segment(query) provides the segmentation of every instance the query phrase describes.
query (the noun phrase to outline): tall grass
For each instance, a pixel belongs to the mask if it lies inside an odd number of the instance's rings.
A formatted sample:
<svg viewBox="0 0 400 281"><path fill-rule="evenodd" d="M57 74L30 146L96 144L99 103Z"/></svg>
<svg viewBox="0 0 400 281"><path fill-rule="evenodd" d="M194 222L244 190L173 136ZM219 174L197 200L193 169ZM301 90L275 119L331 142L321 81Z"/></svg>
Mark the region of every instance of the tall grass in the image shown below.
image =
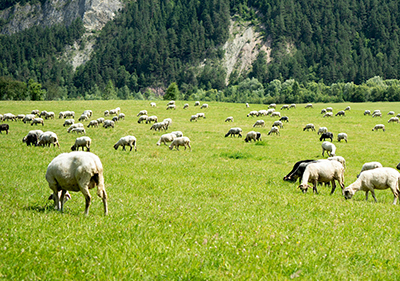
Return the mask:
<svg viewBox="0 0 400 281"><path fill-rule="evenodd" d="M247 109L243 104L211 103L209 108L201 110L191 103L189 109L183 110L183 102L178 102L176 111L166 111L165 102L159 101L156 109L144 101L68 101L62 102L0 102L0 113L28 114L34 109L54 111L74 110L78 116L86 109L93 110L95 118L101 117L104 110L119 106L126 115L126 120L118 122L115 129L85 128L92 141L91 151L100 157L104 166L106 190L109 196L109 216L104 217L101 200L92 192L92 203L88 217L84 217L84 197L79 193L73 193L62 214L54 210L52 203L47 199L51 192L44 177L47 166L54 157L63 152L69 152L77 135L67 133L60 119L46 121L42 131L51 130L59 136L61 148L27 147L21 140L34 126L20 122L8 122L11 132L0 134L0 278L12 280L77 280L133 279L156 280L162 279L211 280L262 280L299 278L306 280L336 279L357 280L376 279L395 280L400 278L400 249L399 206L391 205L393 199L390 190L377 191L378 203L366 202L364 193L357 193L352 200L345 201L339 188L331 197L329 188L319 187L319 195L300 193L296 185L282 180L297 160L322 158L321 142L315 132L302 132L306 123L314 123L316 127L325 126L336 135L340 132L347 132L349 143L334 141L338 154L347 159L345 178L346 186L353 182L363 163L371 161L380 161L384 166L395 167L399 161L398 144L400 124L387 124L387 111L400 109L400 103L316 104L313 109L305 109L303 105L281 113L290 117L290 122L284 125L280 136L267 136L270 124L277 119L268 117L251 118L246 116L249 110L266 109L264 105L252 105ZM192 150L170 151L165 145L155 146L163 132L149 131L150 125L138 124L136 114L144 109L161 120L170 117L173 121L170 131L180 130L191 139ZM261 132L263 141L258 143L245 143L243 139L223 136L232 127L241 127L245 135L257 119L265 119L267 127L255 129ZM134 135L138 141L138 152L115 150L111 147L124 135ZM344 109L349 104L352 108L345 117L323 118L320 109L330 106L336 111ZM380 109L384 116L378 119L362 115L365 109ZM204 111L207 118L189 123L190 115ZM386 124L386 132L371 132L376 123ZM234 116L235 123L224 123L226 116Z"/></svg>

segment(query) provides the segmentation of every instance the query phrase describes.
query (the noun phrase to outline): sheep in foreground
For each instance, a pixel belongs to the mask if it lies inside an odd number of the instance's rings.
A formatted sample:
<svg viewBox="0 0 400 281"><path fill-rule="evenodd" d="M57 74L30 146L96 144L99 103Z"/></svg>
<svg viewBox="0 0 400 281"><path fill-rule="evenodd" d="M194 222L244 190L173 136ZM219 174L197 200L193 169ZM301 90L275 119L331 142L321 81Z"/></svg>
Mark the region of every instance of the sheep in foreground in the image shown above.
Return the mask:
<svg viewBox="0 0 400 281"><path fill-rule="evenodd" d="M92 126L93 127L98 127L98 121L96 120L91 120L88 125L87 128L88 126L88 128Z"/></svg>
<svg viewBox="0 0 400 281"><path fill-rule="evenodd" d="M328 157L327 160L332 160L330 161L334 160L340 162L343 166L345 170L346 168L346 159L345 161L344 157L340 156L335 156L331 157Z"/></svg>
<svg viewBox="0 0 400 281"><path fill-rule="evenodd" d="M251 142L252 140L256 141L260 141L261 139L261 133L259 132L251 131L249 132L248 132L244 141L247 142Z"/></svg>
<svg viewBox="0 0 400 281"><path fill-rule="evenodd" d="M302 181L299 187L305 194L310 187L309 182L313 184L313 192L318 194L317 187L318 182L328 183L331 182L332 186L331 195L333 194L336 188L335 180L337 180L339 184L342 189L344 188L344 168L342 164L337 161L326 161L322 160L317 162L308 164L303 174Z"/></svg>
<svg viewBox="0 0 400 281"><path fill-rule="evenodd" d="M345 140L347 144L347 141L348 137L346 133L339 133L337 137L338 138L338 142L342 141L340 140Z"/></svg>
<svg viewBox="0 0 400 281"><path fill-rule="evenodd" d="M184 146L186 151L186 147L189 147L189 151L191 151L190 140L188 137L180 137L175 139L174 139L169 147L170 150L172 150L175 146L178 151L179 151L179 146Z"/></svg>
<svg viewBox="0 0 400 281"><path fill-rule="evenodd" d="M325 142L325 139L330 139L332 143L333 139L333 133L329 132L325 132L321 134L320 141L324 140Z"/></svg>
<svg viewBox="0 0 400 281"><path fill-rule="evenodd" d="M64 122L63 126L66 127L64 126L69 126L73 125L75 121L73 120L75 119L66 119Z"/></svg>
<svg viewBox="0 0 400 281"><path fill-rule="evenodd" d="M336 147L333 143L326 141L324 141L321 146L322 146L322 155L323 157L326 150L328 155L330 157L336 156L335 155L336 151Z"/></svg>
<svg viewBox="0 0 400 281"><path fill-rule="evenodd" d="M270 135L274 133L277 135L280 135L279 128L274 126L273 126L268 133L268 135Z"/></svg>
<svg viewBox="0 0 400 281"><path fill-rule="evenodd" d="M105 120L103 124L103 127L106 128L112 127L113 129L115 126L115 125L114 121L110 120Z"/></svg>
<svg viewBox="0 0 400 281"><path fill-rule="evenodd" d="M229 118L228 116L225 120L225 122L234 122L234 119L231 115Z"/></svg>
<svg viewBox="0 0 400 281"><path fill-rule="evenodd" d="M63 212L64 198L67 191L82 192L85 198L85 215L88 215L91 201L90 191L88 190L94 188L97 184L97 195L102 198L104 209L104 213L106 216L108 212L107 205L107 196L104 185L103 168L102 164L98 156L90 152L85 152L75 151L77 152L64 153L59 155L51 161L47 168L46 177L50 187L53 191L55 204L55 208ZM62 191L60 198L57 192Z"/></svg>
<svg viewBox="0 0 400 281"><path fill-rule="evenodd" d="M307 130L308 132L311 128L312 131L315 131L315 127L314 124L310 123L306 125L303 129L303 131Z"/></svg>
<svg viewBox="0 0 400 281"><path fill-rule="evenodd" d="M71 148L72 151L78 151L80 146L82 149L82 151L84 151L84 147L86 147L88 152L90 151L91 141L90 137L84 136L76 139L74 144Z"/></svg>
<svg viewBox="0 0 400 281"><path fill-rule="evenodd" d="M324 133L328 132L328 131L327 127L320 127L317 134L319 135Z"/></svg>
<svg viewBox="0 0 400 281"><path fill-rule="evenodd" d="M388 123L399 123L400 121L399 122L399 117L391 117L388 121Z"/></svg>
<svg viewBox="0 0 400 281"><path fill-rule="evenodd" d="M52 143L53 145L54 146L58 145L56 146L60 147L58 140L58 139L57 135L54 132L48 131L40 135L38 143L38 146L49 146L49 148Z"/></svg>
<svg viewBox="0 0 400 281"><path fill-rule="evenodd" d="M225 137L232 136L230 137L235 136L235 138L237 134L240 137L242 137L242 129L238 127L234 128L232 128L227 132L229 133L225 134Z"/></svg>
<svg viewBox="0 0 400 281"><path fill-rule="evenodd" d="M380 129L382 129L385 133L385 125L381 124L379 124L375 125L375 126L372 130L372 131L376 131Z"/></svg>
<svg viewBox="0 0 400 281"><path fill-rule="evenodd" d="M170 134L163 134L160 138L156 144L158 146L162 145L160 144L163 143L165 144L163 145L167 145L167 142L171 142L177 137L176 134L172 133L168 133Z"/></svg>
<svg viewBox="0 0 400 281"><path fill-rule="evenodd" d="M34 123L35 125L39 124L43 124L41 125L44 126L44 122L42 118L37 118L33 119L31 124L33 127Z"/></svg>
<svg viewBox="0 0 400 281"><path fill-rule="evenodd" d="M365 163L362 167L362 168L360 172L357 176L357 179L361 173L367 170L371 170L377 168L381 168L383 167L381 163L379 162L369 162Z"/></svg>
<svg viewBox="0 0 400 281"><path fill-rule="evenodd" d="M136 142L136 138L133 136L127 136L120 138L120 140L113 146L116 151L120 145L121 146L124 148L121 150L126 150L125 147L126 145L130 146L130 150L131 152L133 147L137 152Z"/></svg>
<svg viewBox="0 0 400 281"><path fill-rule="evenodd" d="M264 120L258 120L254 123L253 127L259 126L260 127L265 127L265 123Z"/></svg>
<svg viewBox="0 0 400 281"><path fill-rule="evenodd" d="M373 199L377 202L375 195L375 189L383 190L384 189L390 188L394 196L393 204L396 204L399 193L399 181L400 173L392 168L384 167L365 171L361 173L358 179L343 190L343 194L346 199L351 199L357 191L366 191L366 200L368 200L368 192L371 192Z"/></svg>

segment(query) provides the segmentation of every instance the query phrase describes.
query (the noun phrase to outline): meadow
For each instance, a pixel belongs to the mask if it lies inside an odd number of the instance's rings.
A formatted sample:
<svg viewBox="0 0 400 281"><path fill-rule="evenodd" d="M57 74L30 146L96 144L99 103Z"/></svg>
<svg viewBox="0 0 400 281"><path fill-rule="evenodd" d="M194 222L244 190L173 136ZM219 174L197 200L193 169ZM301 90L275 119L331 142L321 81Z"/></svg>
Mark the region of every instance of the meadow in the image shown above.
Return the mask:
<svg viewBox="0 0 400 281"><path fill-rule="evenodd" d="M279 135L266 136L275 117L246 117L250 110L267 109L266 105L250 105L209 102L209 109L190 106L183 111L184 101L177 101L177 110L166 111L166 101L157 101L157 108L151 108L148 101L101 101L17 102L0 102L0 113L28 114L34 109L58 112L68 110L76 111L75 121L85 109L92 109L94 118L102 117L104 110L120 107L127 119L117 123L115 129L85 128L92 141L91 151L100 157L104 167L105 187L108 194L109 215L104 217L102 202L93 189L89 216L84 216L84 196L80 193L72 193L63 213L54 210L53 202L47 200L51 192L45 179L47 165L60 153L69 152L77 135L68 133L62 119L46 120L44 127L16 122L7 122L10 126L9 134L1 133L0 141L0 279L11 280L285 280L400 280L400 206L392 206L393 196L390 190L376 191L378 204L371 197L365 202L365 192L359 192L350 200L344 200L339 186L331 196L329 187L319 186L319 194L299 192L298 183L283 182L282 178L291 170L295 162L305 159L323 159L318 133L301 130L308 123L314 123L316 127L326 126L335 136L342 131L348 134L348 143L333 141L337 148L337 154L346 158L345 185L351 184L365 162L378 161L387 167L395 167L400 162L398 143L400 124L388 124L388 110L399 111L400 103L370 103L314 104L314 109L305 109L303 104L282 113L290 118ZM172 117L171 131L180 131L191 140L192 152L181 148L178 152L155 144L164 132L149 131L150 124L138 124L136 114L144 109L161 120ZM27 147L21 140L32 129L50 130L58 135L61 147ZM137 139L138 152L114 150L113 146L121 136L134 135ZM254 129L262 133L262 142L245 143L244 138L258 118L265 120L267 127ZM353 108L343 117L323 118L319 111L331 105L335 113L349 105ZM223 137L231 127L242 127L243 138ZM383 111L382 119L362 115L365 109ZM190 115L203 111L207 118L189 123ZM386 132L373 132L372 128L379 123L386 124ZM227 116L234 116L234 123L224 123Z"/></svg>

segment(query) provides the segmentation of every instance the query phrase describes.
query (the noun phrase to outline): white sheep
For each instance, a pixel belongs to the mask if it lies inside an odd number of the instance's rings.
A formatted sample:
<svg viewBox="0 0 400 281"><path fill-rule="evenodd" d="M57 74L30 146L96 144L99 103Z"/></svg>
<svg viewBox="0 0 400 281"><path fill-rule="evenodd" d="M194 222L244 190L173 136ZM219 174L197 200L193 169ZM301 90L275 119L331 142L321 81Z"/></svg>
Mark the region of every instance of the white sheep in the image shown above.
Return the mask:
<svg viewBox="0 0 400 281"><path fill-rule="evenodd" d="M206 118L205 115L205 113L197 113L196 116L197 114L198 118Z"/></svg>
<svg viewBox="0 0 400 281"><path fill-rule="evenodd" d="M159 130L163 130L165 129L165 125L167 125L163 122L157 122L159 123L155 123L151 126L150 130L155 130L155 131Z"/></svg>
<svg viewBox="0 0 400 281"><path fill-rule="evenodd" d="M232 136L236 137L237 134L240 137L242 137L242 129L238 127L234 127L236 128L232 128L227 132L229 133L225 134L225 137L231 136L232 138Z"/></svg>
<svg viewBox="0 0 400 281"><path fill-rule="evenodd" d="M65 127L66 126L70 126L74 124L75 120L73 119L66 119L64 122L63 126Z"/></svg>
<svg viewBox="0 0 400 281"><path fill-rule="evenodd" d="M369 110L365 110L364 112L364 116L367 115L371 115L371 111Z"/></svg>
<svg viewBox="0 0 400 281"><path fill-rule="evenodd" d="M96 120L91 120L88 125L87 128L88 126L88 128L92 126L93 127L98 127L98 121Z"/></svg>
<svg viewBox="0 0 400 281"><path fill-rule="evenodd" d="M320 127L317 134L319 135L324 133L328 132L328 131L327 127Z"/></svg>
<svg viewBox="0 0 400 281"><path fill-rule="evenodd" d="M173 131L175 132L171 132L171 134L175 134L176 137L182 137L183 135L184 134L180 131Z"/></svg>
<svg viewBox="0 0 400 281"><path fill-rule="evenodd" d="M346 111L351 110L351 108L352 107L348 106L343 110Z"/></svg>
<svg viewBox="0 0 400 281"><path fill-rule="evenodd" d="M156 103L155 102L151 102L150 105L152 107L156 107Z"/></svg>
<svg viewBox="0 0 400 281"><path fill-rule="evenodd" d="M331 112L326 112L323 117L333 117L333 113Z"/></svg>
<svg viewBox="0 0 400 281"><path fill-rule="evenodd" d="M342 141L340 140L345 140L347 144L347 142L348 138L346 133L339 133L337 139L338 137L338 142Z"/></svg>
<svg viewBox="0 0 400 281"><path fill-rule="evenodd" d="M318 182L328 183L332 183L332 189L330 194L332 195L336 188L335 180L337 180L339 184L342 189L344 188L344 168L342 164L337 161L320 160L317 162L308 164L303 174L301 183L298 187L305 193L310 187L309 182L313 184L313 192L318 194L317 187Z"/></svg>
<svg viewBox="0 0 400 281"><path fill-rule="evenodd" d="M117 115L117 113L118 113L116 109L112 109L110 110L109 111L109 115Z"/></svg>
<svg viewBox="0 0 400 281"><path fill-rule="evenodd" d="M175 146L178 151L179 151L179 146L184 146L186 151L186 147L189 147L189 151L191 151L190 140L188 137L179 137L175 139L174 139L169 147L170 150L172 150Z"/></svg>
<svg viewBox="0 0 400 281"><path fill-rule="evenodd" d="M336 146L332 143L328 141L324 141L321 146L322 148L322 156L324 156L324 152L327 151L328 156L332 157L335 156L336 152Z"/></svg>
<svg viewBox="0 0 400 281"><path fill-rule="evenodd" d="M304 107L307 108L313 108L313 105L310 103L309 103Z"/></svg>
<svg viewBox="0 0 400 281"><path fill-rule="evenodd" d="M387 115L395 115L395 112L393 111L389 111Z"/></svg>
<svg viewBox="0 0 400 281"><path fill-rule="evenodd" d="M89 137L85 136L77 138L76 139L74 144L71 148L72 151L78 151L80 146L82 149L82 151L84 151L84 147L86 147L88 152L90 151L91 141L91 139Z"/></svg>
<svg viewBox="0 0 400 281"><path fill-rule="evenodd" d="M260 127L265 127L265 121L263 120L258 120L254 123L253 127L259 126Z"/></svg>
<svg viewBox="0 0 400 281"><path fill-rule="evenodd" d="M282 109L280 110L285 109L289 110L289 105L284 105L280 108Z"/></svg>
<svg viewBox="0 0 400 281"><path fill-rule="evenodd" d="M49 146L49 148L52 143L53 145L54 146L58 145L56 146L60 147L60 144L59 144L57 135L54 132L48 131L40 135L39 139L38 146Z"/></svg>
<svg viewBox="0 0 400 281"><path fill-rule="evenodd" d="M59 112L59 119L60 119L64 118L65 114L64 112Z"/></svg>
<svg viewBox="0 0 400 281"><path fill-rule="evenodd" d="M266 116L268 112L267 110L266 110L259 110L258 112L258 116L263 116L261 115Z"/></svg>
<svg viewBox="0 0 400 281"><path fill-rule="evenodd" d="M25 115L24 119L22 121L25 123L33 120L34 118L35 120L35 115L33 114L29 114Z"/></svg>
<svg viewBox="0 0 400 281"><path fill-rule="evenodd" d="M44 126L44 122L42 118L36 118L32 120L31 125L32 125L36 124L35 125L39 124L43 124L41 125Z"/></svg>
<svg viewBox="0 0 400 281"><path fill-rule="evenodd" d="M248 107L249 109L249 104L248 103L245 104L247 109Z"/></svg>
<svg viewBox="0 0 400 281"><path fill-rule="evenodd" d="M198 101L196 101L194 105L195 106L200 106L200 102Z"/></svg>
<svg viewBox="0 0 400 281"><path fill-rule="evenodd" d="M138 120L137 122L140 123L142 123L147 120L148 116L146 115L141 115Z"/></svg>
<svg viewBox="0 0 400 281"><path fill-rule="evenodd" d="M63 213L64 198L67 191L81 191L85 198L85 215L88 215L91 198L89 190L93 188L97 185L97 195L102 199L104 207L104 213L106 216L108 212L107 205L107 196L104 185L103 166L98 156L90 152L77 152L64 153L59 155L51 161L47 168L46 177L50 187L53 191L56 210L57 208ZM58 194L61 189L62 193L60 198Z"/></svg>
<svg viewBox="0 0 400 281"><path fill-rule="evenodd" d="M322 109L321 112L321 114L324 114L328 111L326 109Z"/></svg>
<svg viewBox="0 0 400 281"><path fill-rule="evenodd" d="M115 108L115 111L119 114L121 110L120 107L116 107L118 108Z"/></svg>
<svg viewBox="0 0 400 281"><path fill-rule="evenodd" d="M273 108L271 108L267 110L266 115L266 116L271 115L274 111L275 113L275 109Z"/></svg>
<svg viewBox="0 0 400 281"><path fill-rule="evenodd" d="M87 116L89 115L83 114L79 117L78 121L87 121L89 117Z"/></svg>
<svg viewBox="0 0 400 281"><path fill-rule="evenodd" d="M105 110L104 113L105 118L106 117L110 115L109 110Z"/></svg>
<svg viewBox="0 0 400 281"><path fill-rule="evenodd" d="M172 119L170 118L166 118L166 120L165 118L162 122L166 125L164 126L165 130L168 130L169 127L172 123Z"/></svg>
<svg viewBox="0 0 400 281"><path fill-rule="evenodd" d="M183 109L185 109L189 107L189 104L187 103L185 103L183 107Z"/></svg>
<svg viewBox="0 0 400 281"><path fill-rule="evenodd" d="M282 121L274 121L273 125L272 126L283 128L283 124Z"/></svg>
<svg viewBox="0 0 400 281"><path fill-rule="evenodd" d="M200 108L200 109L204 108L208 108L209 106L209 105L205 103L206 104L202 104Z"/></svg>
<svg viewBox="0 0 400 281"><path fill-rule="evenodd" d="M170 104L172 105L168 105L166 109L168 110L172 109L176 110L176 105L174 104Z"/></svg>
<svg viewBox="0 0 400 281"><path fill-rule="evenodd" d="M137 115L137 117L144 115L147 115L147 113L148 115L147 110L141 110Z"/></svg>
<svg viewBox="0 0 400 281"><path fill-rule="evenodd" d="M92 110L83 110L85 111L81 114L84 115L88 116L88 118L92 117L93 114Z"/></svg>
<svg viewBox="0 0 400 281"><path fill-rule="evenodd" d="M395 123L399 123L400 121L399 122L399 117L391 117L388 121L388 123L392 123L390 122Z"/></svg>
<svg viewBox="0 0 400 281"><path fill-rule="evenodd" d="M311 128L312 131L315 131L315 127L314 124L310 123L306 125L303 129L303 131L307 130L308 132Z"/></svg>
<svg viewBox="0 0 400 281"><path fill-rule="evenodd" d="M379 162L366 162L368 163L364 163L360 172L357 176L357 179L361 173L367 170L371 170L377 168L381 168L383 167L381 163Z"/></svg>
<svg viewBox="0 0 400 281"><path fill-rule="evenodd" d="M36 109L37 110L32 110L31 114L36 115L38 115L39 117L40 111Z"/></svg>
<svg viewBox="0 0 400 281"><path fill-rule="evenodd" d="M27 135L21 140L29 146L32 144L36 146L38 145L39 139L41 134L43 134L43 131L41 130L31 130L33 131L29 131Z"/></svg>
<svg viewBox="0 0 400 281"><path fill-rule="evenodd" d="M328 112L333 112L333 108L331 107L327 107L326 110Z"/></svg>
<svg viewBox="0 0 400 281"><path fill-rule="evenodd" d="M162 142L163 143L166 145L167 145L167 142L171 142L176 138L177 138L176 134L172 133L168 133L170 134L163 134L160 138L156 144L158 146L160 146Z"/></svg>
<svg viewBox="0 0 400 281"><path fill-rule="evenodd" d="M296 104L291 104L289 108L296 108Z"/></svg>
<svg viewBox="0 0 400 281"><path fill-rule="evenodd" d="M124 148L121 150L126 150L125 147L126 145L130 146L130 150L131 152L133 147L137 152L136 142L136 138L133 136L126 136L121 138L120 139L114 146L115 147L113 148L117 150L119 146L122 146Z"/></svg>
<svg viewBox="0 0 400 281"><path fill-rule="evenodd" d="M168 102L167 105L167 106L171 105L175 105L175 101L173 100L172 100Z"/></svg>
<svg viewBox="0 0 400 281"><path fill-rule="evenodd" d="M382 118L382 113L380 112L376 112L372 114L373 119L374 117L378 117L378 116Z"/></svg>
<svg viewBox="0 0 400 281"><path fill-rule="evenodd" d="M41 113L37 116L42 117L43 116L44 117L46 115L47 111L43 110L45 111L41 111Z"/></svg>
<svg viewBox="0 0 400 281"><path fill-rule="evenodd" d="M226 122L234 122L234 118L231 116L230 116L226 118L225 121Z"/></svg>
<svg viewBox="0 0 400 281"><path fill-rule="evenodd" d="M111 120L105 120L103 124L103 127L106 128L112 127L113 128L115 127L115 123Z"/></svg>
<svg viewBox="0 0 400 281"><path fill-rule="evenodd" d="M146 119L145 123L147 124L153 122L158 122L158 117L153 115L154 116L148 116Z"/></svg>
<svg viewBox="0 0 400 281"><path fill-rule="evenodd" d="M73 111L65 111L64 114L64 118L70 117L75 118L75 112Z"/></svg>
<svg viewBox="0 0 400 281"><path fill-rule="evenodd" d="M268 131L268 135L270 135L274 133L277 135L280 135L279 128L274 126L273 126L269 132Z"/></svg>
<svg viewBox="0 0 400 281"><path fill-rule="evenodd" d="M343 166L345 170L346 168L346 161L344 157L340 156L334 156L332 157L328 157L327 160L332 160L330 161L334 160L340 162Z"/></svg>
<svg viewBox="0 0 400 281"><path fill-rule="evenodd" d="M86 134L86 132L84 128L82 127L75 127L77 128L73 128L70 132L72 133L76 132L77 134L81 133L79 134Z"/></svg>
<svg viewBox="0 0 400 281"><path fill-rule="evenodd" d="M118 118L118 120L122 120L121 119L125 120L125 114L123 113L119 113Z"/></svg>
<svg viewBox="0 0 400 281"><path fill-rule="evenodd" d="M268 109L271 108L276 108L276 104L275 103L271 103L268 107Z"/></svg>
<svg viewBox="0 0 400 281"><path fill-rule="evenodd" d="M381 124L377 124L377 126L376 124L372 130L373 131L381 129L384 131L385 131L385 125Z"/></svg>
<svg viewBox="0 0 400 281"><path fill-rule="evenodd" d="M198 116L196 115L191 115L190 122L195 121L197 122L198 118Z"/></svg>
<svg viewBox="0 0 400 281"><path fill-rule="evenodd" d="M25 118L25 114L19 114L16 116L16 120L23 120Z"/></svg>
<svg viewBox="0 0 400 281"><path fill-rule="evenodd" d="M371 170L363 171L355 182L351 184L343 190L343 194L346 199L351 199L356 192L361 190L366 192L366 200L368 200L368 192L371 192L373 199L377 202L375 195L375 189L383 190L384 189L390 188L394 196L393 204L396 204L399 192L399 181L400 173L392 168L384 167L382 168L376 168Z"/></svg>
<svg viewBox="0 0 400 281"><path fill-rule="evenodd" d="M55 118L55 113L53 112L46 112L45 117L45 119L50 119L48 118L53 119Z"/></svg>
<svg viewBox="0 0 400 281"><path fill-rule="evenodd" d="M244 141L247 142L251 142L252 140L256 141L260 141L261 139L261 133L259 132L251 131L249 132L248 132Z"/></svg>
<svg viewBox="0 0 400 281"><path fill-rule="evenodd" d="M101 117L102 118L98 118L97 120L98 124L100 124L104 123L105 119Z"/></svg>
<svg viewBox="0 0 400 281"><path fill-rule="evenodd" d="M70 133L72 129L80 127L84 128L82 127L84 127L82 123L74 123L76 124L72 124L67 130L68 133Z"/></svg>
<svg viewBox="0 0 400 281"><path fill-rule="evenodd" d="M272 112L271 115L271 117L277 117L275 116L281 117L281 116L280 112Z"/></svg>
<svg viewBox="0 0 400 281"><path fill-rule="evenodd" d="M257 116L259 115L258 111L251 111L248 115L247 113L247 117L252 116L252 117Z"/></svg>

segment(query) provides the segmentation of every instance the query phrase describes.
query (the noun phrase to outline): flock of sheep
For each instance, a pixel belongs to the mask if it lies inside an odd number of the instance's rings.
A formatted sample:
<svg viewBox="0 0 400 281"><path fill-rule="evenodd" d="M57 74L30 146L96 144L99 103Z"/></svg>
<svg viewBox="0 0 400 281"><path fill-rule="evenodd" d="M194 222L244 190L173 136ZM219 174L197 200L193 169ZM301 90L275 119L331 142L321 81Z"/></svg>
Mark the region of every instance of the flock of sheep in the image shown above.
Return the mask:
<svg viewBox="0 0 400 281"><path fill-rule="evenodd" d="M399 194L400 173L392 168L382 167L381 163L375 162L365 163L356 181L345 188L344 183L344 173L346 166L345 158L336 155L336 146L332 143L334 135L325 127L320 127L317 134L322 142L322 157L327 151L328 159L316 160L303 160L296 163L290 173L284 177L284 181L300 182L299 188L305 193L311 187L314 193L318 193L317 185L323 183L332 186L331 195L336 189L336 180L343 191L343 196L349 200L358 190L366 191L366 199L370 191L376 202L374 190L390 188L393 192L395 205ZM46 174L46 178L53 193L49 199L54 200L56 209L63 210L63 205L70 197L68 191L82 191L86 201L85 212L87 216L91 198L88 190L97 186L97 194L103 201L105 214L108 214L107 203L107 196L104 186L103 168L100 160L95 154L90 153L91 139L87 136L77 137L70 149L74 152L60 154L49 164ZM97 127L102 123L104 128L114 128L117 122L125 119L125 114L120 112L119 108L104 111L104 117L113 116L111 120L106 120L102 117L92 120L93 112L86 109L79 117L78 122L90 121L86 127ZM40 124L44 125L44 120L55 118L55 112L33 110L29 115L16 115L9 113L0 116L0 122L21 120L25 123L30 122L32 126ZM60 146L57 135L50 131L32 130L21 140L28 145L43 146ZM270 104L267 110L250 111L246 117L255 117L264 116L279 117L279 120L274 121L268 135L274 134L279 135L284 123L289 122L289 118L276 111L277 104ZM191 149L189 138L184 136L180 130L169 133L163 134L157 142L157 146L170 144L169 149L175 148L179 151L179 146ZM142 110L137 115L139 123L152 124L150 130L158 131L167 130L172 123L171 117L159 122L157 116L149 116L147 110ZM74 123L75 113L71 111L59 112L59 118L64 120L63 127L68 126L67 133L87 134L83 123ZM121 145L123 150L128 146L137 152L137 141L135 137L129 135L120 138L113 146L116 151ZM246 134L244 142L261 141L261 132L251 131ZM225 137L232 136L242 137L242 128L235 127L226 132ZM333 109L329 107L322 110L323 117L333 117ZM201 118L206 118L204 113L198 113L190 117L189 122L197 121ZM337 141L348 141L348 135L342 132L337 135ZM265 127L265 120L257 120L252 127ZM316 131L314 124L307 124L302 131ZM334 116L345 116L347 110L352 110L349 106L338 112ZM167 110L176 109L175 101L170 101L167 105ZM281 111L296 108L295 104L281 106ZM388 123L395 122L399 123L400 113L396 116L389 119ZM2 123L0 127L0 131L9 131L9 125ZM382 113L378 109L372 113L372 117L382 117ZM385 129L384 124L377 124L372 130ZM234 117L229 115L224 122L234 122ZM312 104L307 104L304 108L313 108ZM370 111L366 110L363 115L371 115ZM208 108L208 104L203 104L200 108ZM187 109L190 104L185 104L182 109ZM150 107L156 107L156 103L152 102ZM200 106L200 102L196 101L195 106ZM395 115L392 110L387 115ZM83 152L85 147L88 152ZM400 164L396 167L400 169Z"/></svg>

